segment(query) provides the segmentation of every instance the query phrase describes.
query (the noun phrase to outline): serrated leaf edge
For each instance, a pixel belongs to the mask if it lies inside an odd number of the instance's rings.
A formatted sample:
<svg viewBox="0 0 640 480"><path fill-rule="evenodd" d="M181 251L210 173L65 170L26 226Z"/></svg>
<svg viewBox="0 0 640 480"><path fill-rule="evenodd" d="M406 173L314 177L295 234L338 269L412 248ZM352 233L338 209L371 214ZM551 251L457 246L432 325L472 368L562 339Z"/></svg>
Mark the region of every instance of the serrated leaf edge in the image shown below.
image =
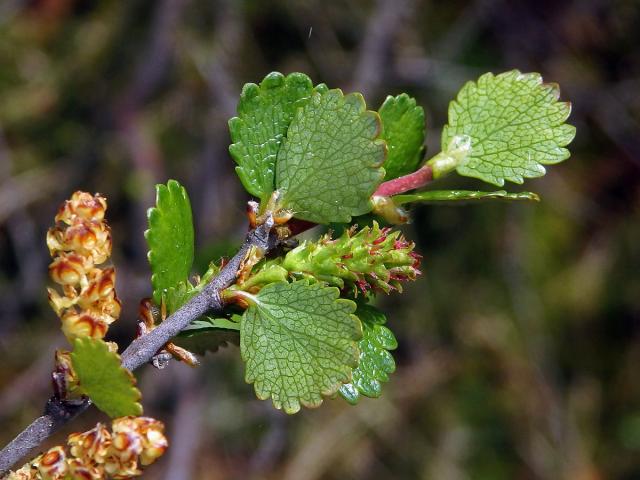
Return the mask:
<svg viewBox="0 0 640 480"><path fill-rule="evenodd" d="M366 304L359 304L357 308L371 308L375 310L371 315L376 315L369 323L372 331L378 328L384 329L390 333L394 340L394 345L387 348L386 346L379 342L375 336L369 341L373 341L388 354L393 362L393 367L389 370L383 372L386 378L379 379L375 377L374 381L382 388L382 383L388 382L388 375L395 372L396 366L391 351L395 350L398 346L397 341L392 331L386 325L386 316L376 308ZM381 394L375 395L371 395L361 389L351 381L343 383L338 392L341 397L351 405L356 405L362 396L370 398L379 398ZM364 341L365 322L359 317L363 330L363 337L359 343ZM362 361L363 352L361 351L358 362ZM378 318L376 314L380 314L383 318Z"/></svg>
<svg viewBox="0 0 640 480"><path fill-rule="evenodd" d="M532 172L528 175L518 175L511 178L503 178L491 179L472 169L464 169L470 155L459 158L455 168L460 175L477 179L500 187L504 186L505 179L519 185L523 183L525 179L539 178L547 174L544 165L552 165L562 162L570 157L570 151L564 148L572 142L576 134L575 126L565 123L569 117L572 109L571 101L559 102L560 94L560 86L554 82L544 82L541 74L536 72L522 73L518 68L497 74L489 72L482 75L476 80L470 80L466 82L456 95L455 99L450 102L448 109L450 110L454 104L460 104L462 100L462 93L469 88L479 88L481 82L485 82L489 79L501 79L511 77L518 81L535 80L536 86L551 91L556 102L566 106L566 114L561 122L554 127L559 128L564 127L571 131L566 142L557 146L563 153L556 161L545 161L537 160L536 173ZM448 146L445 141L450 127L448 123L443 128L441 137L442 153L446 153ZM456 136L452 136L451 143L455 140Z"/></svg>
<svg viewBox="0 0 640 480"><path fill-rule="evenodd" d="M133 400L132 409L131 415L142 415L143 411L142 405L138 402L143 398L140 391L136 386L137 381L133 373L121 365L121 358L118 353L110 351L105 341L98 339L94 339L90 337L80 337L75 340L74 345L74 349L71 353L72 364L74 364L74 369L77 370L75 363L77 360L77 355L74 355L78 345L89 342L92 348L95 347L102 349L105 353L107 357L111 357L112 363L118 365L115 370L125 376L129 382L131 390L134 394L132 398ZM96 406L98 408L108 415L112 418L123 415L117 414L113 414L103 409L94 399L82 384L81 378L79 378L79 390L89 397Z"/></svg>
<svg viewBox="0 0 640 480"><path fill-rule="evenodd" d="M400 117L402 119L415 109L419 112L423 126L421 129L421 145L415 153L414 157L418 157L416 163L416 168L418 168L425 150L424 142L426 137L426 118L424 108L416 102L418 101L406 93L402 93L395 96L389 95L387 96L377 112L380 118L381 130L379 134L379 138L387 142L387 152L385 156L385 165L389 155L389 146L385 134L384 122L382 112L386 108L394 102L396 107L403 105L404 109ZM402 175L388 176L388 170L385 174L385 179L389 180ZM412 171L408 171L401 174L404 175Z"/></svg>
<svg viewBox="0 0 640 480"><path fill-rule="evenodd" d="M350 383L353 370L359 362L360 352L358 344L362 337L362 324L360 320L353 312L355 312L357 305L354 301L348 299L340 298L340 290L335 287L331 287L315 282L311 282L306 279L290 282L275 282L264 287L259 293L263 292L268 289L276 288L275 285L288 284L305 284L311 288L318 289L330 290L334 301L343 305L347 305L352 309L352 313L348 314L359 331L359 338L351 340L353 355L353 360L349 366L350 370L343 380L336 380L334 388L322 390L319 394L323 397L332 397L336 395L341 387L346 383ZM283 405L276 405L273 401L272 392L263 392L258 389L257 383L255 378L251 379L248 371L245 371L245 375L244 379L247 384L253 384L256 397L261 400L272 399L275 408L281 409ZM290 414L295 414L300 410L300 406L307 408L318 408L324 402L322 398L317 402L307 402L306 400L298 398L297 400L299 404L298 408L290 410L284 409L285 413ZM248 360L246 352L241 347L241 357L245 364ZM255 307L260 308L259 300L256 295L256 302Z"/></svg>
<svg viewBox="0 0 640 480"><path fill-rule="evenodd" d="M272 185L269 191L262 192L253 187L249 174L242 164L242 157L239 152L242 142L238 139L234 137L234 132L246 122L241 116L245 113L241 110L243 103L261 95L266 95L268 91L291 84L298 81L307 81L311 87L311 95L319 88L322 89L324 83L314 87L311 79L303 73L297 72L293 72L286 75L276 71L268 73L259 84L253 83L247 83L243 86L238 103L238 108L237 115L228 120L228 125L232 143L229 145L229 152L231 156L236 163L235 171L240 179L245 189L252 195L264 201L267 199L275 187ZM279 146L278 151L282 146L286 134L286 130ZM273 168L275 171L275 158ZM292 120L297 112L297 110L293 115ZM298 109L303 108L299 105Z"/></svg>
<svg viewBox="0 0 640 480"><path fill-rule="evenodd" d="M367 198L371 197L377 188L384 179L385 175L385 171L383 166L388 154L388 147L386 141L380 137L382 130L382 122L379 113L375 111L367 109L366 102L363 95L358 92L352 92L346 95L341 88L329 89L323 84L319 84L315 89L309 101L311 103L314 97L334 94L339 95L344 103L348 102L357 105L359 113L361 117L370 116L374 118L376 123L376 130L370 138L374 144L382 147L383 152L379 161L369 167L374 170L378 169L378 178L368 194ZM279 183L276 165L275 184L282 200L283 206L287 208L286 201L286 197L287 191ZM368 201L365 208L364 204L359 211L352 213L348 220L342 219L338 221L348 223L355 216L363 215L371 211L371 205ZM292 123L301 115L304 108L300 106L292 122ZM306 220L305 216L300 216L302 212L293 210L294 216L301 219ZM327 220L323 221L309 220L318 223L331 223L339 220ZM286 138L281 145L284 145L287 140Z"/></svg>
<svg viewBox="0 0 640 480"><path fill-rule="evenodd" d="M144 233L144 237L148 243L152 242L154 238L153 230L151 226L153 221L152 217L156 217L162 215L161 211L158 207L161 197L165 191L171 194L177 192L187 204L188 208L191 213L191 225L193 225L193 216L190 200L185 187L180 184L177 180L171 179L165 184L156 184L156 198L155 205L147 210L147 218L149 227ZM163 294L159 297L156 296L156 291L158 288L156 285L158 281L157 274L153 272L156 259L156 254L150 247L147 256L152 271L151 282L153 290L153 297L157 304L161 303ZM193 252L192 255L190 270L193 265ZM184 281L188 283L188 273ZM173 286L173 288L177 287L181 282Z"/></svg>

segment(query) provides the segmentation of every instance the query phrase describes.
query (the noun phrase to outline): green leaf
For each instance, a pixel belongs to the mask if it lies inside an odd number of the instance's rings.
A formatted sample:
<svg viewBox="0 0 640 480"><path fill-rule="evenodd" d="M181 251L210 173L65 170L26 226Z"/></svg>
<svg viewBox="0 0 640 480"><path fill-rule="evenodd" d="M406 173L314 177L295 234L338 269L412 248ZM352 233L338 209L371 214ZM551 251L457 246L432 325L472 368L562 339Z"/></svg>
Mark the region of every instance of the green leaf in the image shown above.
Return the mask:
<svg viewBox="0 0 640 480"><path fill-rule="evenodd" d="M135 386L135 379L130 371L121 366L121 359L117 353L109 351L108 345L103 340L86 337L76 339L71 357L73 367L78 377L81 389L92 401L98 408L113 418L131 415L137 416L142 414L142 406L139 402L141 395L139 391Z"/></svg>
<svg viewBox="0 0 640 480"><path fill-rule="evenodd" d="M180 334L191 335L194 333L219 329L233 330L240 331L240 324L241 316L237 315L233 315L232 319L224 318L217 318L206 316L200 317L192 322L187 327L182 330Z"/></svg>
<svg viewBox="0 0 640 480"><path fill-rule="evenodd" d="M422 107L416 105L416 100L404 93L395 97L388 96L379 110L379 114L382 122L382 132L380 137L386 141L388 148L388 153L384 166L386 172L385 180L396 178L415 171L423 158L425 134L426 129L424 111Z"/></svg>
<svg viewBox="0 0 640 480"><path fill-rule="evenodd" d="M253 298L255 303L245 311L241 324L240 344L242 357L246 364L245 380L249 383L253 383L257 397L264 400L271 397L275 407L289 413L297 412L301 405L312 408L321 405L324 396L334 395L343 383L350 381L352 369L357 366L358 354L357 342L362 334L360 322L354 315L355 302L339 298L339 289L301 281L291 283L281 282L267 285Z"/></svg>
<svg viewBox="0 0 640 480"><path fill-rule="evenodd" d="M172 339L173 343L199 355L203 355L207 352L216 352L220 347L231 343L239 345L240 316L234 314L231 320L226 318L215 318L207 316L202 316L193 321L176 336ZM196 286L187 281L180 283L176 286L166 290L165 298L167 313L172 314L206 286L213 276L219 273L219 267L211 262L207 271Z"/></svg>
<svg viewBox="0 0 640 480"><path fill-rule="evenodd" d="M433 190L404 195L397 195L392 198L395 204L398 205L415 202L440 204L444 202L448 202L457 204L466 203L473 203L491 200L514 201L539 201L540 199L538 195L532 192L525 192L509 193L503 190L490 192L459 190Z"/></svg>
<svg viewBox="0 0 640 480"><path fill-rule="evenodd" d="M263 200L268 198L274 187L274 174L276 157L288 128L297 109L308 101L313 91L312 81L305 75L300 73L293 73L285 77L276 71L266 76L259 86L252 83L245 84L238 105L238 116L229 121L230 134L233 143L228 150L237 163L236 171L246 190L251 194Z"/></svg>
<svg viewBox="0 0 640 480"><path fill-rule="evenodd" d="M395 371L395 362L389 351L397 348L397 342L392 332L384 325L386 318L383 313L374 307L364 304L359 304L356 313L363 325L363 339L359 342L360 356L358 367L353 370L352 382L342 386L339 391L343 398L352 404L356 404L362 394L373 399L381 396L382 383L388 381L389 375Z"/></svg>
<svg viewBox="0 0 640 480"><path fill-rule="evenodd" d="M231 344L239 345L240 316L234 315L231 320L226 318L215 318L204 316L192 322L189 326L182 330L178 336L174 337L173 343L190 351L199 355L204 355L208 352L214 353L221 347Z"/></svg>
<svg viewBox="0 0 640 480"><path fill-rule="evenodd" d="M208 352L213 353L217 352L221 348L230 344L239 345L240 341L239 333L237 330L219 329L210 329L212 330L200 331L192 334L184 335L181 334L173 339L172 342L177 345L188 350L193 353L202 356Z"/></svg>
<svg viewBox="0 0 640 480"><path fill-rule="evenodd" d="M336 89L322 93L316 92L308 103L298 111L288 130L287 136L278 155L276 165L276 186L282 193L282 205L293 210L296 217L318 223L349 222L352 216L364 214L371 210L370 197L384 177L384 170L380 167L384 161L386 149L384 141L377 138L380 130L379 114L367 110L362 95L355 93L344 96L340 90Z"/></svg>
<svg viewBox="0 0 640 480"><path fill-rule="evenodd" d="M167 314L172 314L199 292L210 282L213 277L219 273L220 268L212 262L209 267L196 286L194 286L187 280L180 282L173 287L167 288L165 291L164 297L166 306Z"/></svg>
<svg viewBox="0 0 640 480"><path fill-rule="evenodd" d="M442 135L442 152L470 140L470 150L465 157L457 163L456 170L461 175L472 177L500 186L507 180L517 183L523 183L524 178L540 177L545 174L544 166L558 163L568 158L571 153L565 148L575 137L575 127L564 123L570 114L571 106L569 102L559 102L559 87L555 84L544 84L539 73L524 73L515 70L497 75L490 73L481 76L477 82L469 82L460 91L455 101L451 102L449 109L449 123L444 128Z"/></svg>
<svg viewBox="0 0 640 480"><path fill-rule="evenodd" d="M176 180L171 180L165 185L156 185L157 197L156 206L148 210L149 229L144 233L149 247L149 252L148 256L152 272L153 299L157 304L161 303L162 297L169 288L176 287L179 283L186 282L192 267L194 255L194 234L191 208L189 199L185 189Z"/></svg>
<svg viewBox="0 0 640 480"><path fill-rule="evenodd" d="M199 355L203 355L208 352L216 352L221 347L231 343L239 346L240 316L234 315L231 320L226 318L217 318L206 316L202 316L193 321L176 336L172 339L173 343ZM212 263L201 279L200 283L194 287L188 282L184 282L175 287L167 289L166 298L167 314L173 313L200 291L219 270L218 266Z"/></svg>

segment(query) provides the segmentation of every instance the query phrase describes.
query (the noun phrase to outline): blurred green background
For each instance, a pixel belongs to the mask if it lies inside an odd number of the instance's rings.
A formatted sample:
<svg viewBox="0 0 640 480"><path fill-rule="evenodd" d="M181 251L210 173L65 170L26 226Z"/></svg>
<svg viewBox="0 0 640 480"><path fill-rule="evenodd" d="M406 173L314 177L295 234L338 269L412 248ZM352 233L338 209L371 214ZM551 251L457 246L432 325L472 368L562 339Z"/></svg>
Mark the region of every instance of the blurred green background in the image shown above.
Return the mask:
<svg viewBox="0 0 640 480"><path fill-rule="evenodd" d="M209 356L197 371L176 363L162 373L148 367L137 372L146 413L166 421L171 450L144 475L151 479L438 479L578 479L640 479L640 18L638 0L538 1L389 1L129 0L0 0L0 441L4 444L39 413L48 395L53 350L66 344L46 300L48 254L44 238L58 204L78 188L107 196L123 315L110 334L124 346L134 334L137 302L151 293L143 234L156 183L175 177L188 188L194 209L200 265L235 246L245 231L244 209L247 196L233 172L226 121L234 114L238 93L245 82L257 82L270 71L301 71L330 86L364 92L370 108L377 109L387 94L410 92L427 110L429 156L436 153L448 103L463 84L487 71L534 70L562 86L562 97L575 105L570 121L578 128L571 159L524 186L541 194L541 204L416 208L406 232L424 256L423 276L401 295L392 295L379 302L400 342L397 369L380 400L365 400L355 408L338 399L290 418L257 399L245 381L237 347ZM90 410L51 441L106 419L98 411ZM471 179L448 178L438 186L483 187Z"/></svg>

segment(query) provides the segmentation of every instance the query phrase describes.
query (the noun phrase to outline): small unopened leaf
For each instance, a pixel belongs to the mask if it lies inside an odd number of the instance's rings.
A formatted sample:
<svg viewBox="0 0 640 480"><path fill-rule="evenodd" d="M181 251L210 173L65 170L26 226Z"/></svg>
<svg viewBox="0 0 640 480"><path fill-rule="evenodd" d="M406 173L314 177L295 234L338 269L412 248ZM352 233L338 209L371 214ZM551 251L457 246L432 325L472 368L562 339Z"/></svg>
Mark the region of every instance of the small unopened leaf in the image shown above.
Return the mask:
<svg viewBox="0 0 640 480"><path fill-rule="evenodd" d="M453 203L458 204L469 203L473 203L496 200L501 201L540 201L539 196L531 192L523 192L509 193L503 190L491 192L460 190L433 190L413 194L399 195L392 197L395 204L398 205L415 202L440 204L445 203Z"/></svg>
<svg viewBox="0 0 640 480"><path fill-rule="evenodd" d="M275 165L276 156L296 110L307 102L313 90L312 81L303 73L293 73L285 77L276 71L266 76L259 86L250 82L244 86L238 106L238 115L229 121L230 134L233 142L229 149L232 156L237 163L236 171L246 190L257 198L266 199L273 190Z"/></svg>
<svg viewBox="0 0 640 480"><path fill-rule="evenodd" d="M469 82L462 88L457 97L449 106L449 123L444 127L442 135L442 148L445 152L451 146L470 141L470 151L457 166L457 172L461 175L472 177L500 186L507 180L517 183L523 183L524 178L540 177L545 174L544 166L558 163L568 158L570 154L566 147L575 137L575 127L565 124L572 108L569 102L559 102L559 87L555 84L545 84L538 73L524 73L514 70L496 75L489 73L481 76L477 82Z"/></svg>
<svg viewBox="0 0 640 480"><path fill-rule="evenodd" d="M210 317L205 315L197 318L172 339L172 343L199 355L203 355L208 352L216 352L220 347L231 343L239 345L239 326L240 316L234 315L231 319ZM199 283L195 286L186 280L173 287L166 289L164 296L167 314L172 314L203 289L206 285L221 269L212 262L207 271L201 278Z"/></svg>
<svg viewBox="0 0 640 480"><path fill-rule="evenodd" d="M142 407L139 402L141 395L139 391L135 386L135 379L130 371L121 366L121 360L118 354L110 351L107 344L103 340L86 337L76 339L71 357L73 367L78 377L81 391L88 396L97 407L112 418L131 415L137 416L142 414Z"/></svg>
<svg viewBox="0 0 640 480"><path fill-rule="evenodd" d="M265 286L255 297L255 304L245 311L241 324L241 355L246 364L245 380L249 383L253 383L257 397L261 399L271 398L275 407L289 413L296 413L301 406L316 407L322 403L323 397L335 394L342 384L351 380L352 369L357 365L359 353L357 343L362 334L360 322L354 315L355 302L339 298L339 290L319 283L311 284L304 280L291 283L281 282Z"/></svg>
<svg viewBox="0 0 640 480"><path fill-rule="evenodd" d="M335 89L323 93L315 92L308 103L298 111L289 127L286 138L278 154L276 165L276 186L282 193L282 206L293 210L295 217L318 223L349 222L351 217L369 212L371 208L369 199L383 178L385 172L381 167L384 161L386 149L384 141L379 139L380 123L378 114L367 110L362 95L355 93L344 96L341 90Z"/></svg>
<svg viewBox="0 0 640 480"><path fill-rule="evenodd" d="M382 132L380 137L386 141L388 149L387 157L384 164L385 172L385 180L393 179L415 171L419 165L423 157L425 133L425 117L423 107L416 105L415 99L404 93L395 97L388 96L379 110L379 114L382 122Z"/></svg>
<svg viewBox="0 0 640 480"><path fill-rule="evenodd" d="M170 315L176 311L189 300L199 292L188 280L180 283L176 286L165 289L164 296L167 314Z"/></svg>
<svg viewBox="0 0 640 480"><path fill-rule="evenodd" d="M381 395L382 387L381 382L388 381L389 375L395 371L395 362L389 351L397 348L397 342L392 332L384 324L387 318L377 308L363 304L358 306L356 314L361 321L363 329L363 339L359 342L360 356L358 367L353 370L353 377L351 382L342 386L340 390L341 396L351 404L356 404L362 394L373 399Z"/></svg>
<svg viewBox="0 0 640 480"><path fill-rule="evenodd" d="M165 289L164 297L167 314L172 314L199 292L219 273L220 269L216 264L212 262L206 272L201 276L198 284L194 286L186 279L172 287Z"/></svg>
<svg viewBox="0 0 640 480"><path fill-rule="evenodd" d="M208 352L215 353L220 347L231 343L239 346L240 315L233 315L231 319L202 316L193 321L176 336L172 339L173 343L199 355L203 355ZM211 275L219 269L213 264L196 287L187 282L181 284L177 287L168 289L167 294L167 312L170 314L174 312L202 289L210 279Z"/></svg>
<svg viewBox="0 0 640 480"><path fill-rule="evenodd" d="M148 256L152 272L153 299L158 305L169 288L175 287L181 283L186 282L192 267L194 255L194 235L192 215L190 202L185 189L176 180L171 180L165 185L156 185L157 195L156 206L150 209L148 213L149 229L144 233L149 247L149 252Z"/></svg>

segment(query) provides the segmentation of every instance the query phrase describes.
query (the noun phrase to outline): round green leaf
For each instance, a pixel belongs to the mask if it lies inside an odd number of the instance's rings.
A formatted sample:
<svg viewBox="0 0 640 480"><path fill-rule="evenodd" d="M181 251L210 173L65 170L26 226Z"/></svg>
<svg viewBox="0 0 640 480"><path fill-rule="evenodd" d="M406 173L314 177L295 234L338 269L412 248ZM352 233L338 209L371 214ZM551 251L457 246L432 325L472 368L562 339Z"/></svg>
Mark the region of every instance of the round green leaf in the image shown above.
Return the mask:
<svg viewBox="0 0 640 480"><path fill-rule="evenodd" d="M317 407L322 403L323 397L335 394L342 384L351 380L351 374L358 361L357 341L361 338L362 332L360 323L354 315L355 302L339 298L339 289L301 280L293 283L280 282L267 285L254 298L255 304L246 310L241 321L240 344L242 357L246 364L245 380L249 383L253 383L257 397L263 399L271 398L274 406L288 413L296 413L302 406Z"/></svg>
<svg viewBox="0 0 640 480"><path fill-rule="evenodd" d="M380 124L378 113L367 111L363 96L356 93L345 95L338 89L321 92L315 92L308 103L298 111L290 126L284 143L278 154L276 165L276 188L282 192L282 205L293 210L295 217L318 223L349 222L352 217L371 211L370 197L385 176L382 167L386 152L385 141L378 139Z"/></svg>
<svg viewBox="0 0 640 480"><path fill-rule="evenodd" d="M307 102L313 90L312 81L303 73L293 73L285 77L281 73L272 72L258 85L249 82L243 88L238 106L238 115L229 121L230 134L233 144L228 148L237 165L236 171L246 190L251 194L263 200L267 199L273 190L276 157L288 128L297 109Z"/></svg>
<svg viewBox="0 0 640 480"><path fill-rule="evenodd" d="M418 167L423 157L425 134L425 117L423 107L416 105L415 99L404 93L395 97L388 96L379 110L379 114L382 122L382 132L380 137L386 141L388 148L388 154L384 163L385 175L385 180L393 179L415 171Z"/></svg>
<svg viewBox="0 0 640 480"><path fill-rule="evenodd" d="M384 324L387 318L377 309L369 305L363 304L358 306L356 313L362 324L363 330L363 337L359 343L360 355L358 367L353 370L352 382L344 385L340 389L341 396L351 404L356 404L359 400L361 394L375 399L382 394L382 382L388 381L389 375L395 371L395 362L389 351L397 348L397 342L392 332Z"/></svg>
<svg viewBox="0 0 640 480"><path fill-rule="evenodd" d="M571 106L569 102L559 102L559 87L555 84L544 84L539 73L524 73L514 70L496 75L489 73L481 76L477 82L469 82L462 88L457 97L449 106L449 121L442 132L442 147L443 153L461 143L470 142L470 151L457 165L456 170L461 175L472 177L500 186L507 180L517 183L523 183L524 178L542 177L546 172L544 166L558 163L568 158L571 153L565 148L575 137L575 127L564 123L570 114Z"/></svg>

